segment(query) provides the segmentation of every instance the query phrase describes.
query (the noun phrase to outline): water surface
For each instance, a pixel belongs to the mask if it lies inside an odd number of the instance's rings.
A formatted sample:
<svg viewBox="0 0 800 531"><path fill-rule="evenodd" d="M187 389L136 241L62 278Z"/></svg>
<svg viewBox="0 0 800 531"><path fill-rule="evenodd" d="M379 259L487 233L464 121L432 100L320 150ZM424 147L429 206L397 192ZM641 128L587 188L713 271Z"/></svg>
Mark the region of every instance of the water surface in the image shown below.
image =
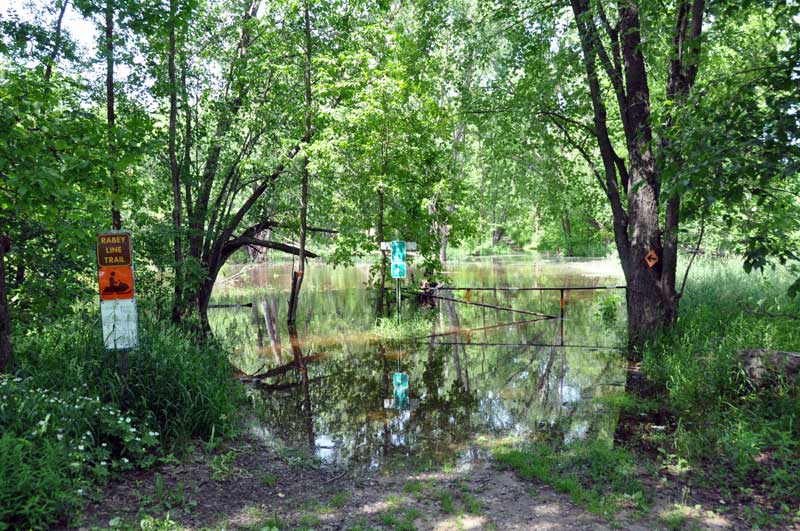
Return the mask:
<svg viewBox="0 0 800 531"><path fill-rule="evenodd" d="M472 289L441 292L433 308L420 308L411 293L405 292L400 319L413 323L413 340L390 340L396 314L376 331L374 291L368 289L370 264L338 269L314 262L306 272L298 316L297 337L293 344L285 324L291 264L280 262L250 266L217 284L214 303L253 303L251 308L221 308L209 310L213 330L233 344L237 363L246 374L260 373L292 362L297 354L309 358L306 371L294 369L264 381L269 388L258 393L259 423L265 433L294 446L305 446L326 463L352 467L379 468L411 455L417 463L441 464L467 461L477 456L479 438L514 437L518 439L545 438L565 442L589 437L611 439L617 413L600 399L622 393L626 369L618 347L624 344L624 290L566 291L563 321L559 291L481 291L473 288L610 286L623 283L618 266L611 260L548 260L527 255L478 259L450 263L443 275L446 286ZM399 370L409 374L411 409L401 411L388 406L392 395L392 372ZM389 289L390 305L394 307L394 289ZM549 320L533 313L559 317Z"/></svg>

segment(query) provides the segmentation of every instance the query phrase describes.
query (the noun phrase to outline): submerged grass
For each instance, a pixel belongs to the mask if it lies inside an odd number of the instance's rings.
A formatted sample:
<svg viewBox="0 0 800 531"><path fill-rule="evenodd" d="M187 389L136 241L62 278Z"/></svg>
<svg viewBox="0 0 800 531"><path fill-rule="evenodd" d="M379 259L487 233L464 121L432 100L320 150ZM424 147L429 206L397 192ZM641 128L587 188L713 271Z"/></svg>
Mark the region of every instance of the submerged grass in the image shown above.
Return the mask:
<svg viewBox="0 0 800 531"><path fill-rule="evenodd" d="M434 313L424 310L413 310L402 313L400 320L394 316L379 319L376 324L375 331L378 338L386 340L398 340L416 338L423 338L427 336L431 333L432 321L435 317Z"/></svg>

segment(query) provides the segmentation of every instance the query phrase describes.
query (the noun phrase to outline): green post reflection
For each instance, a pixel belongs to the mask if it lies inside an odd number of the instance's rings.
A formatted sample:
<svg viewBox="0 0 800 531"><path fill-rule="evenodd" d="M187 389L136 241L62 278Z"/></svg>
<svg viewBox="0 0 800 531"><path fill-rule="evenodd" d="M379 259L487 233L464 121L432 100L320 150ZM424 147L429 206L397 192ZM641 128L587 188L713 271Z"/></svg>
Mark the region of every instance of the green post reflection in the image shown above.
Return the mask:
<svg viewBox="0 0 800 531"><path fill-rule="evenodd" d="M235 347L237 354L233 361L247 374L262 373L261 421L288 444L308 447L326 462L369 469L391 465L396 459L413 454L415 461L446 462L477 453L475 438L482 435L491 437L548 438L563 441L594 437L612 440L617 413L594 400L624 392L625 363L615 350L560 347L560 327L563 323L568 343L613 346L624 344L624 294L571 292L565 319L538 320L479 305L437 302L433 308L409 308L408 321L427 323L430 337L413 341L389 341L375 336L373 294L365 288L368 265L336 270L320 265L304 287L304 303L315 310L300 313L297 327L288 328L278 314L277 302L288 289L288 266L275 262L256 268L216 294L218 302L259 302L252 311L233 308L215 310L210 317L215 333ZM449 263L448 286L545 286L614 284L619 280L609 264L596 262L557 262L532 265L530 261L505 259ZM470 301L554 315L560 314L559 292L513 292L499 291L472 291ZM410 412L384 408L384 401L392 398L391 376L399 355L410 382L409 397L417 404ZM281 337L289 337L293 362L288 363L281 351ZM464 293L449 291L447 298L464 298Z"/></svg>

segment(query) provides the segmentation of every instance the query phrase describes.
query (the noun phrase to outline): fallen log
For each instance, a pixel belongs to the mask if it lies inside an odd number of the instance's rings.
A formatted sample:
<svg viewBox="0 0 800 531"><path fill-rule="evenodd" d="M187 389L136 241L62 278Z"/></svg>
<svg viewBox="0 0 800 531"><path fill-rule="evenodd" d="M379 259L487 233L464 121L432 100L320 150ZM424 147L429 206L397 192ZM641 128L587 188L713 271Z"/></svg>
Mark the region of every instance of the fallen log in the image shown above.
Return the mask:
<svg viewBox="0 0 800 531"><path fill-rule="evenodd" d="M291 361L291 362L258 374L248 375L241 380L254 380L268 378L278 376L290 371L298 367L297 361ZM302 358L302 364L304 365L307 363L315 361L323 357L320 353L315 355L307 356Z"/></svg>

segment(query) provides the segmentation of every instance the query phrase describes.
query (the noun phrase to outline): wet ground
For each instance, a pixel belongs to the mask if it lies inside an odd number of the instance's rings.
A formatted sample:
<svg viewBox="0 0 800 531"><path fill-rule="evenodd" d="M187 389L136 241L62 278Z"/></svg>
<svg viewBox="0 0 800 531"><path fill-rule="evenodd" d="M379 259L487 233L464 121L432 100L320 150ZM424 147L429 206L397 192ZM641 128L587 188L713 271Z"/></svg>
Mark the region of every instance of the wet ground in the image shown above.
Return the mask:
<svg viewBox="0 0 800 531"><path fill-rule="evenodd" d="M652 510L645 514L618 513L610 522L590 513L544 484L519 479L513 472L500 470L480 455L455 467L433 469L407 460L395 461L391 471L358 472L317 465L305 455L294 450L267 445L258 438L244 436L209 453L200 447L180 463L162 465L154 470L128 474L123 481L110 484L101 502L91 505L78 529L181 529L318 530L424 530L447 531L470 530L621 530L640 531L656 529L747 529L751 528L735 517L700 509L706 503L676 484L669 489L653 485L657 497Z"/></svg>

